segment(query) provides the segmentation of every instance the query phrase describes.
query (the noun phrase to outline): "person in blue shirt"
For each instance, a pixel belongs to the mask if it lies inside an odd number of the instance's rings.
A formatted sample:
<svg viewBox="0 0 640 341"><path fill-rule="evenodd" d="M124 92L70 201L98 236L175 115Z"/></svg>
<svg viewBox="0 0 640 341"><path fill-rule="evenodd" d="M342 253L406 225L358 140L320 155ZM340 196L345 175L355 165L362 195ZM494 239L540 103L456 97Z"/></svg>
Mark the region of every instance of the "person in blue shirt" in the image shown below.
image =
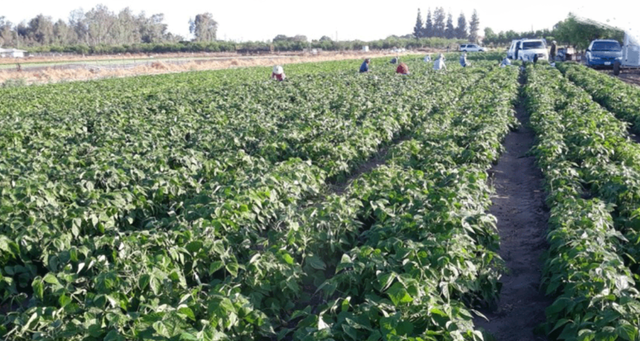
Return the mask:
<svg viewBox="0 0 640 341"><path fill-rule="evenodd" d="M360 68L359 72L362 73L368 72L369 70L370 59L368 58L366 59L365 59Z"/></svg>

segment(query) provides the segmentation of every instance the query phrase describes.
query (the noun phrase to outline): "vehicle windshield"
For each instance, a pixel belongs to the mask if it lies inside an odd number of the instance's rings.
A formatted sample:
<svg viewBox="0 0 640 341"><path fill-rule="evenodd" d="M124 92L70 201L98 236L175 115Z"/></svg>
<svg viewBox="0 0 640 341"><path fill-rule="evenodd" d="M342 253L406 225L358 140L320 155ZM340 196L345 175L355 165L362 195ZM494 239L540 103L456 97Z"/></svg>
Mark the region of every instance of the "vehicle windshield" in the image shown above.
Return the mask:
<svg viewBox="0 0 640 341"><path fill-rule="evenodd" d="M616 42L594 42L592 48L593 51L621 51L620 43Z"/></svg>
<svg viewBox="0 0 640 341"><path fill-rule="evenodd" d="M545 47L542 41L531 41L529 42L523 42L523 50L538 49L544 49Z"/></svg>

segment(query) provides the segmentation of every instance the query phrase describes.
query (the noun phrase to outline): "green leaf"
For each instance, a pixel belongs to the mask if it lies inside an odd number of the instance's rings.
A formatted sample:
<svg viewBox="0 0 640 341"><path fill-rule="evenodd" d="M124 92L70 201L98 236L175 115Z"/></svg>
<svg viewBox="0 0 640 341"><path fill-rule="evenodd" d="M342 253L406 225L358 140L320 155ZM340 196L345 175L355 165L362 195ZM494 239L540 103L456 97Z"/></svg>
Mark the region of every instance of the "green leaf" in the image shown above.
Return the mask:
<svg viewBox="0 0 640 341"><path fill-rule="evenodd" d="M225 268L229 273L231 275L234 277L237 277L239 268L238 263L233 262L225 265Z"/></svg>
<svg viewBox="0 0 640 341"><path fill-rule="evenodd" d="M72 299L67 296L63 294L63 295L60 296L58 300L61 307L65 307L66 306L72 302Z"/></svg>
<svg viewBox="0 0 640 341"><path fill-rule="evenodd" d="M178 312L186 316L193 321L195 321L196 320L195 315L191 308L187 307L182 307L178 309Z"/></svg>
<svg viewBox="0 0 640 341"><path fill-rule="evenodd" d="M215 261L211 263L209 269L209 273L210 275L216 272L224 267L224 263L221 261Z"/></svg>
<svg viewBox="0 0 640 341"><path fill-rule="evenodd" d="M324 270L326 269L326 265L320 258L315 255L306 258L306 260L310 265L313 268L319 270Z"/></svg>
<svg viewBox="0 0 640 341"><path fill-rule="evenodd" d="M347 324L342 324L342 328L346 335L350 337L352 340L357 341L359 340L357 330Z"/></svg>
<svg viewBox="0 0 640 341"><path fill-rule="evenodd" d="M187 244L186 248L191 254L196 253L202 248L203 244L203 242L201 241L193 241L188 244Z"/></svg>
<svg viewBox="0 0 640 341"><path fill-rule="evenodd" d="M35 297L41 301L43 300L44 286L42 279L40 277L36 277L32 282L32 286Z"/></svg>
<svg viewBox="0 0 640 341"><path fill-rule="evenodd" d="M291 256L287 253L282 253L282 257L285 262L290 265L294 265L295 262L292 256Z"/></svg>
<svg viewBox="0 0 640 341"><path fill-rule="evenodd" d="M46 283L57 285L60 285L60 283L58 279L52 274L51 273L47 273L43 279Z"/></svg>
<svg viewBox="0 0 640 341"><path fill-rule="evenodd" d="M388 294L394 305L398 306L403 303L412 303L413 299L408 292L400 282L396 282L388 289L386 293Z"/></svg>

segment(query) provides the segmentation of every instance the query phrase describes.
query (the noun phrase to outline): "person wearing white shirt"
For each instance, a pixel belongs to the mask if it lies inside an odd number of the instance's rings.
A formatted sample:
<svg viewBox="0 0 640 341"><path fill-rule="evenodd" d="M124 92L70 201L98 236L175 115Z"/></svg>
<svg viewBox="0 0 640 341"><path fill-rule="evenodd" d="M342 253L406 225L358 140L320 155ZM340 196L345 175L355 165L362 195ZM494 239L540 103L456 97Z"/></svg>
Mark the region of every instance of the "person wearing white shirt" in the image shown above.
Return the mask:
<svg viewBox="0 0 640 341"><path fill-rule="evenodd" d="M442 54L440 54L439 58L435 61L433 69L437 71L438 70L445 70L447 69L445 64L444 55Z"/></svg>

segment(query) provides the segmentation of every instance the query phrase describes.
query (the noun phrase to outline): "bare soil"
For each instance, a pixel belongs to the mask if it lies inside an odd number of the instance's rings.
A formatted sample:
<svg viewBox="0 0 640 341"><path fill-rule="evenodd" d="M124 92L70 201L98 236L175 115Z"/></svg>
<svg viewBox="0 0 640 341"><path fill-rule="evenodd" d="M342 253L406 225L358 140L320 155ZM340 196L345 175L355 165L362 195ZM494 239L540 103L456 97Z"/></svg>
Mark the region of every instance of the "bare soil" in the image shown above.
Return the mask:
<svg viewBox="0 0 640 341"><path fill-rule="evenodd" d="M546 241L547 223L549 215L544 203L543 179L542 174L536 166L534 157L526 155L534 143L534 133L528 125L529 117L522 103L517 106L517 117L522 124L520 129L508 135L504 143L506 151L492 170L492 180L497 194L492 198L493 204L490 212L498 218L498 228L501 241L500 255L505 261L508 271L502 278L503 285L498 306L494 311L482 311L490 321L477 317L475 322L477 326L492 334L498 341L523 341L546 340L545 335L536 335L534 331L545 319L545 308L552 304L552 300L546 297L540 290L542 259L543 252L548 248Z"/></svg>

